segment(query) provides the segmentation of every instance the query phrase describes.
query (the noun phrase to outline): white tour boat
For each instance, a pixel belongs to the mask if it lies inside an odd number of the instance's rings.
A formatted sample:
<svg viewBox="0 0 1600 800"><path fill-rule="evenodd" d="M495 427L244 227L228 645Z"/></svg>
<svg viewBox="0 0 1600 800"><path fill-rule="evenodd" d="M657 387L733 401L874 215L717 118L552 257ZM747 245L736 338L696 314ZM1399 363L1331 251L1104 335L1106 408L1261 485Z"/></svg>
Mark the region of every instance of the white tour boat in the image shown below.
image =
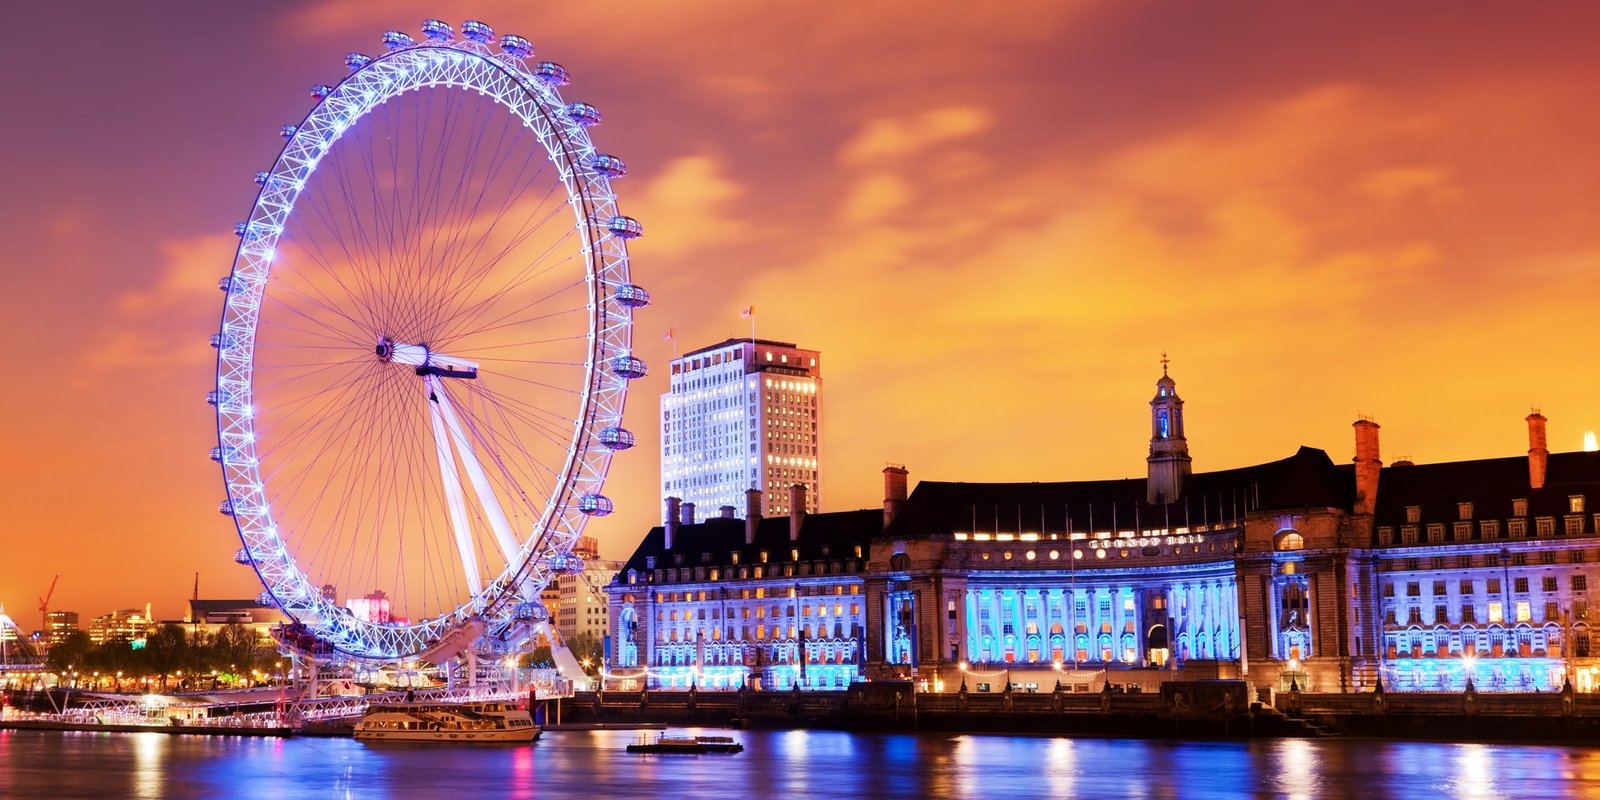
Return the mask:
<svg viewBox="0 0 1600 800"><path fill-rule="evenodd" d="M368 741L439 742L503 742L524 743L534 741L542 731L534 722L529 711L509 702L475 702L458 704L426 703L403 703L371 705L354 729L354 739Z"/></svg>

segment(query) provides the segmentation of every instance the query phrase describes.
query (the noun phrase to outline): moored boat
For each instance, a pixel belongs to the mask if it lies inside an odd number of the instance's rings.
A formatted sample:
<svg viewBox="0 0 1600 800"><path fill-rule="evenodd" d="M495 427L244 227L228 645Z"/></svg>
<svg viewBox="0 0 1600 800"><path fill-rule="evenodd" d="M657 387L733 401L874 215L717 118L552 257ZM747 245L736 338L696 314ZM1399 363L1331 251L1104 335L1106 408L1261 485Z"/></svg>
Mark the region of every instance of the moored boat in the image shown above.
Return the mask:
<svg viewBox="0 0 1600 800"><path fill-rule="evenodd" d="M517 743L531 742L539 737L541 730L533 721L528 710L503 702L480 702L459 704L421 703L401 703L370 706L354 729L354 738L365 741Z"/></svg>
<svg viewBox="0 0 1600 800"><path fill-rule="evenodd" d="M663 733L651 740L644 738L627 746L626 751L632 753L687 753L691 754L710 753L733 753L742 752L743 748L742 744L731 737L723 736L691 736L675 735Z"/></svg>

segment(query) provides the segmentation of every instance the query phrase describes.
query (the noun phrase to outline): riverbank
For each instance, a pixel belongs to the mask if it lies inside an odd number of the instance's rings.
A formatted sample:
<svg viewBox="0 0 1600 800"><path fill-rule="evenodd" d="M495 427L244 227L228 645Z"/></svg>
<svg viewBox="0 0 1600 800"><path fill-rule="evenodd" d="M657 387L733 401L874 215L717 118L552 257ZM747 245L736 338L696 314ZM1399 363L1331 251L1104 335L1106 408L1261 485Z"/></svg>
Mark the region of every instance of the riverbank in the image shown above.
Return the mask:
<svg viewBox="0 0 1600 800"><path fill-rule="evenodd" d="M75 722L59 720L8 718L0 720L0 730L66 731L120 733L139 733L148 732L172 735L242 736L259 737L285 737L293 734L289 727L275 726L198 725L155 725L90 722Z"/></svg>
<svg viewBox="0 0 1600 800"><path fill-rule="evenodd" d="M567 723L621 725L646 724L891 731L978 732L1171 739L1246 738L1322 738L1339 736L1453 742L1503 742L1600 745L1600 700L1561 694L1495 695L1366 693L1334 695L1280 693L1271 704L1249 702L1243 683L1218 681L1171 686L1160 694L1082 693L915 693L907 686L862 683L845 691L823 692L684 691L582 692L561 704L561 720Z"/></svg>

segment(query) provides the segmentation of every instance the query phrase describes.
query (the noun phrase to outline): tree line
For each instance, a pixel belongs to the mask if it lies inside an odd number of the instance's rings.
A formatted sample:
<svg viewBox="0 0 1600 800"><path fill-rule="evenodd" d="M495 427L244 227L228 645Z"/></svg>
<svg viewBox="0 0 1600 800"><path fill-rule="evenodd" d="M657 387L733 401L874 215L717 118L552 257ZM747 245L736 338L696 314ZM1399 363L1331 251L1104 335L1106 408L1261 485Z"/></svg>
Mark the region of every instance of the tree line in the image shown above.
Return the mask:
<svg viewBox="0 0 1600 800"><path fill-rule="evenodd" d="M96 646L85 631L73 631L49 650L45 664L62 682L85 686L97 683L120 689L143 684L146 677L163 692L175 684L181 689L198 689L268 682L279 672L282 659L274 646L264 645L252 629L236 623L226 624L213 633L186 630L181 624L166 623L150 631L143 640L113 639Z"/></svg>

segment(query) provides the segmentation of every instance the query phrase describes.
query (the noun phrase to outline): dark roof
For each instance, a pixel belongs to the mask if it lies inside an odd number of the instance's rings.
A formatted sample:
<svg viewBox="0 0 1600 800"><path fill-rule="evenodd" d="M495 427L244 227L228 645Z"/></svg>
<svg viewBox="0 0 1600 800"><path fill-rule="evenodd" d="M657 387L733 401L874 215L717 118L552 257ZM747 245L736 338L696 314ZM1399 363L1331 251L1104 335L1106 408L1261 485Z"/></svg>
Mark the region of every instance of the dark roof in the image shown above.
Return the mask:
<svg viewBox="0 0 1600 800"><path fill-rule="evenodd" d="M731 338L718 343L699 348L685 353L677 358L690 357L736 344L747 343L799 349L797 344L775 340L755 339L748 337Z"/></svg>
<svg viewBox="0 0 1600 800"><path fill-rule="evenodd" d="M1459 520L1458 503L1472 502L1474 519L1504 519L1512 516L1512 500L1527 499L1529 516L1562 516L1569 512L1568 498L1573 495L1586 495L1589 506L1600 506L1600 452L1569 452L1549 455L1544 488L1531 489L1528 457L1524 456L1418 465L1388 466L1381 471L1375 514L1376 525L1405 525L1405 507L1420 506L1420 523L1449 523Z"/></svg>
<svg viewBox="0 0 1600 800"><path fill-rule="evenodd" d="M1148 505L1145 478L1051 483L973 483L922 481L912 493L885 535L894 536L946 535L955 532L1065 532L1069 526L1073 532L1110 529L1114 516L1118 527L1132 530L1136 519L1144 528L1206 524L1231 519L1249 510L1315 508L1352 508L1354 492L1351 477L1335 466L1324 451L1302 446L1293 456L1277 461L1222 471L1192 474L1185 480L1180 497L1170 504Z"/></svg>
<svg viewBox="0 0 1600 800"><path fill-rule="evenodd" d="M679 526L671 552L666 549L664 527L657 526L651 529L620 571L634 570L644 573L652 556L658 569L702 566L701 553L711 553L711 565L729 565L731 552L739 552L740 564L759 564L759 552L767 551L771 562L789 561L790 550L799 549L800 561L844 559L853 559L856 544L866 548L883 527L883 513L880 508L854 511L809 514L804 518L797 541L790 541L790 520L788 516L762 518L759 522L753 544L745 544L745 520L714 517L695 524ZM672 557L677 554L683 554L683 563L679 566ZM821 552L824 546L828 548L826 556Z"/></svg>

